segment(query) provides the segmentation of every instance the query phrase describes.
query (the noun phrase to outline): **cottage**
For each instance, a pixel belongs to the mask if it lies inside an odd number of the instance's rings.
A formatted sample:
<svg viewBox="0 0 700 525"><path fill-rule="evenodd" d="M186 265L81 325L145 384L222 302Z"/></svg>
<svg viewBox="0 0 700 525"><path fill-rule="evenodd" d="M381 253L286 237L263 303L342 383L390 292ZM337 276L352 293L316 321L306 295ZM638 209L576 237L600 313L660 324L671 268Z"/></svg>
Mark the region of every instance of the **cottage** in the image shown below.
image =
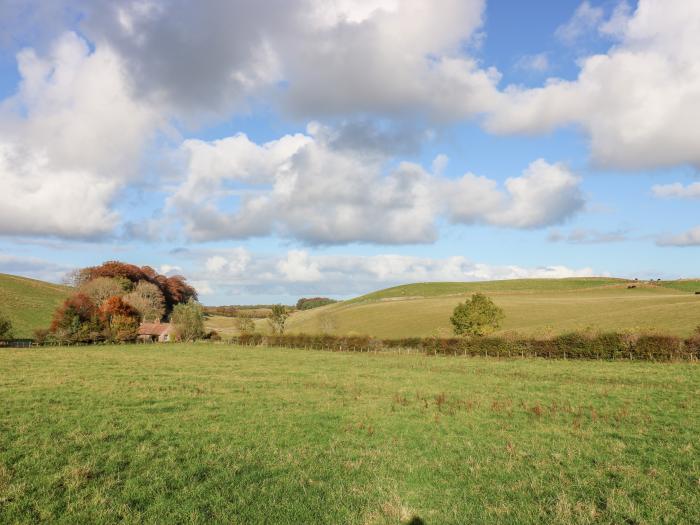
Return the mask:
<svg viewBox="0 0 700 525"><path fill-rule="evenodd" d="M170 323L159 323L143 323L139 326L138 333L138 340L144 342L167 342L171 341L172 327Z"/></svg>

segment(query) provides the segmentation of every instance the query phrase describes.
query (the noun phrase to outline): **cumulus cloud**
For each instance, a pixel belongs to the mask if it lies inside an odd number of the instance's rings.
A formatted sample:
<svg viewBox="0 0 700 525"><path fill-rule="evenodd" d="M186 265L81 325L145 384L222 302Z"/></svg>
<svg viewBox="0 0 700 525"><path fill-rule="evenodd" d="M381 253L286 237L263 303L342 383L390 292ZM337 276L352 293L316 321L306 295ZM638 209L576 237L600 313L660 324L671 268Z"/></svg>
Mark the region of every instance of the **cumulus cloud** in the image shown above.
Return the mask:
<svg viewBox="0 0 700 525"><path fill-rule="evenodd" d="M700 246L700 225L681 234L673 235L670 234L662 236L657 239L657 245L667 247L691 247Z"/></svg>
<svg viewBox="0 0 700 525"><path fill-rule="evenodd" d="M372 150L339 148L333 130L312 123L307 134L288 135L265 144L256 144L243 134L216 141L188 140L183 145L187 171L185 180L168 201L170 212L183 220L188 237L198 241L242 238L274 234L312 244L336 244L359 242L391 244L433 242L437 236L436 220L441 216L460 224L482 223L515 228L534 228L563 222L583 207L584 199L579 186L580 180L562 164L550 164L541 159L532 163L521 176L507 179L503 189L493 180L468 173L456 180L441 175L447 157L438 156L430 172L418 164L406 162L392 163L393 158Z"/></svg>
<svg viewBox="0 0 700 525"><path fill-rule="evenodd" d="M469 218L474 216L470 209L477 210L477 219L492 225L517 228L534 228L561 223L583 208L585 201L579 186L580 178L575 175L563 164L551 164L542 159L538 159L529 165L522 176L508 178L505 182L506 193L492 191L496 184L469 174L457 182L455 191L448 191L448 197L451 201L450 216L454 222L469 222ZM491 191L478 191L473 197L471 191L463 186L465 181L473 181L479 179L479 186L487 185L491 187Z"/></svg>
<svg viewBox="0 0 700 525"><path fill-rule="evenodd" d="M696 182L688 185L684 185L680 183L676 183L664 185L654 185L652 188L652 192L656 197L663 198L675 198L700 199L700 183Z"/></svg>
<svg viewBox="0 0 700 525"><path fill-rule="evenodd" d="M0 104L0 187L0 234L27 235L51 235L82 238L99 236L109 233L117 224L117 217L111 208L112 201L119 189L138 176L138 162L142 148L157 122L156 116L152 110L134 101L129 95L128 80L123 76L119 59L107 49L102 48L91 51L84 40L72 33L67 33L55 42L46 57L41 57L32 49L22 50L17 57L19 71L22 79L17 93Z"/></svg>
<svg viewBox="0 0 700 525"><path fill-rule="evenodd" d="M619 9L606 27L610 33L616 33L621 40L606 53L590 56L582 60L578 79L571 81L552 78L542 87L530 89L511 86L504 91L496 109L487 116L484 124L488 130L498 133L541 133L566 125L578 125L590 135L593 161L603 166L636 169L666 166L688 163L700 166L700 136L694 131L694 123L700 119L700 72L696 51L700 43L700 3L681 0L641 0L634 14Z"/></svg>
<svg viewBox="0 0 700 525"><path fill-rule="evenodd" d="M140 94L170 107L177 114L187 116L200 112L212 114L244 108L249 99L276 93L287 110L304 117L359 112L398 113L417 109L445 117L459 109L460 115L472 115L494 96L499 74L493 69L483 69L464 50L481 25L485 0L444 0L437 5L418 0L367 0L357 1L289 0L220 2L211 0L197 2L152 0L100 0L81 3L84 14L81 26L93 41L106 44L120 54Z"/></svg>
<svg viewBox="0 0 700 525"><path fill-rule="evenodd" d="M470 281L521 278L557 278L594 276L595 272L590 268L574 269L559 265L539 267L497 266L474 262L463 256L436 258L388 254L367 256L353 255L316 255L304 250L291 250L284 254L273 256L254 254L242 248L237 248L196 256L195 264L204 269L194 270L195 279L206 284L213 294L270 293L295 295L314 294L326 294L344 296L357 295L381 287L410 282L443 281ZM240 271L238 261L243 253L253 271ZM209 269L213 260L218 260L216 272Z"/></svg>

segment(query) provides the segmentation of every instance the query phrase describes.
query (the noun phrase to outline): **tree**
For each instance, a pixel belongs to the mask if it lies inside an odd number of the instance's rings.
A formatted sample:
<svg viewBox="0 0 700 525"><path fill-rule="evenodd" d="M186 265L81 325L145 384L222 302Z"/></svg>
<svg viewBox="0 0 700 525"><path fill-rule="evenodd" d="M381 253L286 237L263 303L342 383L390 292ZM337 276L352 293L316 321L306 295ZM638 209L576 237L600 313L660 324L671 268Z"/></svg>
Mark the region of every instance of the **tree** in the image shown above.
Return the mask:
<svg viewBox="0 0 700 525"><path fill-rule="evenodd" d="M322 297L316 297L312 298L301 298L297 301L296 306L296 310L306 310L315 308L327 305L336 303L337 301L333 299Z"/></svg>
<svg viewBox="0 0 700 525"><path fill-rule="evenodd" d="M474 293L471 298L456 306L450 320L453 326L454 333L457 335L469 335L482 336L496 330L505 316L503 310L499 307L488 297L480 293Z"/></svg>
<svg viewBox="0 0 700 525"><path fill-rule="evenodd" d="M174 327L177 339L189 342L200 338L204 336L204 315L202 306L192 298L186 303L180 303L175 305L171 317L171 322Z"/></svg>
<svg viewBox="0 0 700 525"><path fill-rule="evenodd" d="M253 319L249 317L238 317L236 320L236 324L238 329L241 334L249 334L255 332L255 323Z"/></svg>
<svg viewBox="0 0 700 525"><path fill-rule="evenodd" d="M268 317L268 322L272 330L273 334L278 334L280 335L284 333L286 319L287 319L289 315L285 306L278 304L272 306L271 310L271 314L269 318Z"/></svg>
<svg viewBox="0 0 700 525"><path fill-rule="evenodd" d="M139 320L139 312L122 298L117 295L106 300L100 308L100 315L106 328L106 337L111 341L125 342L135 340L138 334Z"/></svg>
<svg viewBox="0 0 700 525"><path fill-rule="evenodd" d="M79 288L79 292L89 297L97 307L101 307L104 302L111 297L122 296L125 292L125 287L129 281L125 283L123 279L104 277L98 277L94 279L83 283Z"/></svg>
<svg viewBox="0 0 700 525"><path fill-rule="evenodd" d="M12 330L12 324L9 318L0 311L0 340L4 340L11 339L13 335Z"/></svg>
<svg viewBox="0 0 700 525"><path fill-rule="evenodd" d="M165 308L164 297L158 286L143 280L138 282L134 290L125 296L124 300L139 312L141 321L159 321L165 313Z"/></svg>
<svg viewBox="0 0 700 525"><path fill-rule="evenodd" d="M84 294L76 293L67 299L54 313L51 324L50 331L58 340L71 343L96 341L101 339L104 326L101 321L98 310L92 300Z"/></svg>
<svg viewBox="0 0 700 525"><path fill-rule="evenodd" d="M148 266L139 267L135 265L116 261L107 261L101 265L80 270L76 279L78 284L82 285L99 277L119 278L129 282L131 287L136 286L139 281L148 281L159 288L164 297L166 313L170 313L175 304L186 302L190 299L197 299L196 290L188 284L183 276L176 275L170 277L159 274L152 268Z"/></svg>

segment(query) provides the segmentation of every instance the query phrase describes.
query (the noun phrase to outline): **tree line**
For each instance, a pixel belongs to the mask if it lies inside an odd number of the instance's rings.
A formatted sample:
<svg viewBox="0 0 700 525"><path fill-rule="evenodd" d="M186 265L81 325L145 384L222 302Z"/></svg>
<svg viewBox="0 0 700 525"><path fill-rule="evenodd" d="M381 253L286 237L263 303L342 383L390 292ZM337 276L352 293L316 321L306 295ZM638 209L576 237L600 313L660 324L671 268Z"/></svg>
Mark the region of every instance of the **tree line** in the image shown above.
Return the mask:
<svg viewBox="0 0 700 525"><path fill-rule="evenodd" d="M197 299L197 291L186 282L186 278L180 275L170 276L161 275L148 265L142 267L117 261L107 261L101 265L84 268L73 273L70 280L76 291L62 303L55 311L49 328L35 331L35 339L40 343L53 341L63 343L126 342L137 340L139 325L144 322L159 322L170 318L176 331L176 337L183 340L192 340L204 335L203 310Z"/></svg>

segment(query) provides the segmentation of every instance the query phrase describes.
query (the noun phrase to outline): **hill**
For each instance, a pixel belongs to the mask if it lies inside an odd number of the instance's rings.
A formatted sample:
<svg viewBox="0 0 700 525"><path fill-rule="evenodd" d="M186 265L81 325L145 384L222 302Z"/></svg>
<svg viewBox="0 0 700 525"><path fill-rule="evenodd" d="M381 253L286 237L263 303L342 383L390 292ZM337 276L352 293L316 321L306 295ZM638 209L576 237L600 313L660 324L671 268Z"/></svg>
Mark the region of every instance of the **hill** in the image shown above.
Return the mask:
<svg viewBox="0 0 700 525"><path fill-rule="evenodd" d="M323 331L335 334L357 333L387 338L438 335L451 335L450 318L453 308L468 295L475 292L487 293L505 311L506 319L500 332L515 331L531 335L546 335L586 329L617 330L659 330L680 335L689 335L700 323L700 296L693 293L700 288L700 281L692 280L645 283L609 278L570 279L533 279L454 283L448 282L411 284L385 289L347 301L305 312L297 312L288 321L289 331L313 333Z"/></svg>
<svg viewBox="0 0 700 525"><path fill-rule="evenodd" d="M5 274L0 274L0 310L12 320L14 336L18 338L31 338L35 329L48 327L53 311L70 293L69 287L17 276Z"/></svg>

